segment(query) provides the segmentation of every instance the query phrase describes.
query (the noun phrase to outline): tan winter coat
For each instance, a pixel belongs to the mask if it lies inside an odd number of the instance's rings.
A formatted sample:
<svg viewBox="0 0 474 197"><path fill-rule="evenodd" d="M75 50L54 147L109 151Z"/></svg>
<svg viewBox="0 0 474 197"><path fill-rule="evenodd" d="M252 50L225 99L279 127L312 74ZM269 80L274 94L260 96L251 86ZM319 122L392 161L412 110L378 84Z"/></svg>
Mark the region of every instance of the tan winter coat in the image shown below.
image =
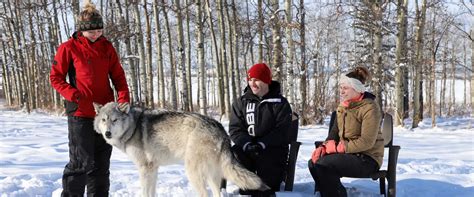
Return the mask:
<svg viewBox="0 0 474 197"><path fill-rule="evenodd" d="M384 143L380 127L381 121L381 112L378 105L374 102L373 95L369 93L365 93L363 101L353 102L347 107L339 106L337 110L338 135L340 140L344 140L346 153L361 153L371 157L381 166L383 161L384 147Z"/></svg>

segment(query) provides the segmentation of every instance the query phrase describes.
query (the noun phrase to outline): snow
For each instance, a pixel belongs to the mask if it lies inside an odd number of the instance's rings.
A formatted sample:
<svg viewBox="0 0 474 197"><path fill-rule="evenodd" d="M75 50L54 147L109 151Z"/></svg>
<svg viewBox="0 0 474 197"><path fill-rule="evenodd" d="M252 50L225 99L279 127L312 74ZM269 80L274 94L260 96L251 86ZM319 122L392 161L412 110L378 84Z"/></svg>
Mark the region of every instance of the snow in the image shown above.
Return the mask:
<svg viewBox="0 0 474 197"><path fill-rule="evenodd" d="M437 118L437 127L431 128L431 119L424 119L419 128L411 129L399 127L395 128L394 144L401 146L397 170L397 196L474 196L474 117ZM65 117L57 116L41 112L34 112L30 114L5 109L0 102L0 193L1 197L32 196L60 196L61 190L61 178L63 169L68 160L67 122ZM276 196L313 196L313 189L314 183L307 168L307 161L310 157L314 140L324 140L328 128L326 120L326 125L315 125L300 127L298 141L302 142L297 162L294 192L281 192ZM111 160L111 181L110 192L111 196L139 196L140 188L138 172L128 157L115 148ZM182 165L161 166L158 175L157 192L158 196L170 197L179 196L193 196L197 195L188 182ZM348 190L349 196L379 196L378 182L366 179L343 178L342 181ZM231 194L238 188L230 182L226 191ZM224 122L224 127L228 126L228 122Z"/></svg>

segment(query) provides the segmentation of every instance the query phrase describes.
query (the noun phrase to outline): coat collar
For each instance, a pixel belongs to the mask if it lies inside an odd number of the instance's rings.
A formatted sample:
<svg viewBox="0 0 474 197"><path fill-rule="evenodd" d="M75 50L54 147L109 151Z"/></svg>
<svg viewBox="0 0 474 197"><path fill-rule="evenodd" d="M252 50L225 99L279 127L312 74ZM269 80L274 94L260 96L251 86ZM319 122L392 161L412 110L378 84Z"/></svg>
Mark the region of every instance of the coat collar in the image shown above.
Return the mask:
<svg viewBox="0 0 474 197"><path fill-rule="evenodd" d="M277 98L281 96L281 87L280 83L276 81L272 81L270 85L269 86L269 92L261 98L254 94L253 93L248 85L247 86L244 90L244 93L243 98L247 99L258 100L264 100L270 98Z"/></svg>

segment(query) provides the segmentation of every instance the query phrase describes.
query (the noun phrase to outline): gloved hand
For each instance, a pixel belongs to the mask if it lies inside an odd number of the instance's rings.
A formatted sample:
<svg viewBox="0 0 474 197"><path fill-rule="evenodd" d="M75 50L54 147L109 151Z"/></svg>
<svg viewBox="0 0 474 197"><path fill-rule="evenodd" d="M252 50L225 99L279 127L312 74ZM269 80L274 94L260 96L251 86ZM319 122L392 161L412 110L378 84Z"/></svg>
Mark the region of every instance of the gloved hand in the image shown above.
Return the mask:
<svg viewBox="0 0 474 197"><path fill-rule="evenodd" d="M337 152L336 145L336 141L334 140L329 140L327 141L326 141L325 145L327 155L328 154L338 153Z"/></svg>
<svg viewBox="0 0 474 197"><path fill-rule="evenodd" d="M244 147L244 152L250 154L254 156L258 156L265 148L263 143L261 142L252 142L248 144Z"/></svg>
<svg viewBox="0 0 474 197"><path fill-rule="evenodd" d="M336 149L338 153L345 153L345 144L343 140L339 141L339 142L336 148Z"/></svg>
<svg viewBox="0 0 474 197"><path fill-rule="evenodd" d="M311 159L314 165L316 163L319 158L323 157L326 153L326 149L324 145L322 145L320 146L313 151Z"/></svg>
<svg viewBox="0 0 474 197"><path fill-rule="evenodd" d="M130 109L130 106L128 102L123 102L125 103L118 103L117 108L118 110L124 113L127 113L127 115Z"/></svg>

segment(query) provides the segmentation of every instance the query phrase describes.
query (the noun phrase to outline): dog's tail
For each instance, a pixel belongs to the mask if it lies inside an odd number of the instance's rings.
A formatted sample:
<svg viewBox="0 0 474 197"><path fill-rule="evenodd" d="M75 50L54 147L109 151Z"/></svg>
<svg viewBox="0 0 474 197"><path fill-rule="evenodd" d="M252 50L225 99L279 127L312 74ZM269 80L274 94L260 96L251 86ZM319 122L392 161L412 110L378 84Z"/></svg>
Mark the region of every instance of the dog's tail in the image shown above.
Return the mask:
<svg viewBox="0 0 474 197"><path fill-rule="evenodd" d="M221 160L221 167L225 178L230 181L237 185L240 189L249 190L260 190L262 191L270 189L256 174L251 172L242 166L237 160L234 156L230 149L230 144L224 144L222 147L222 152L220 160Z"/></svg>

